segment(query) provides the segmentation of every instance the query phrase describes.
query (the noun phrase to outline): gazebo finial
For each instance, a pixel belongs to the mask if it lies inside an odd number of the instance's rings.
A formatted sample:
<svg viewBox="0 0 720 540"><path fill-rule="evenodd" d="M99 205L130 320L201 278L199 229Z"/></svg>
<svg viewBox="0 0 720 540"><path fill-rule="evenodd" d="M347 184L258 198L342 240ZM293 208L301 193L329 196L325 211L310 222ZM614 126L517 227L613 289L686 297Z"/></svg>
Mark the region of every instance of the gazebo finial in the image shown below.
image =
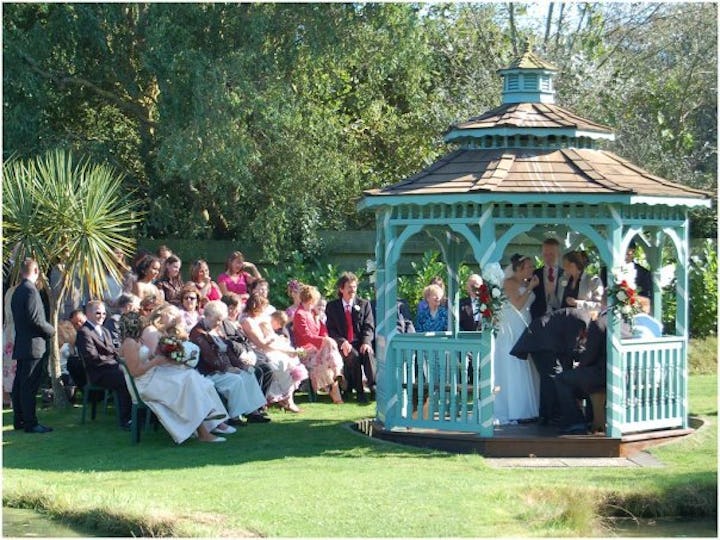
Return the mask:
<svg viewBox="0 0 720 540"><path fill-rule="evenodd" d="M526 35L523 42L523 49L522 54L524 55L529 53L533 54L533 49L532 36L530 35Z"/></svg>

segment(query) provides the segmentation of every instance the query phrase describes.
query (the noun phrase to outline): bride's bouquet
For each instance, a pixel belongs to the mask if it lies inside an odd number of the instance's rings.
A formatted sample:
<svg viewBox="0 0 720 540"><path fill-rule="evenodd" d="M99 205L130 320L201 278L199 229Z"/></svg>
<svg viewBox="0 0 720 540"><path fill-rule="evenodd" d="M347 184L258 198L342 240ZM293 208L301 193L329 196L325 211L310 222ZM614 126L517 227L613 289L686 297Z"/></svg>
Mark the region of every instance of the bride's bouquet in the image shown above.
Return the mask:
<svg viewBox="0 0 720 540"><path fill-rule="evenodd" d="M500 321L500 314L503 304L506 300L503 288L503 283L505 275L503 270L498 263L491 263L486 265L482 273L482 282L474 291L479 303L478 309L481 320L482 329L490 329L497 332Z"/></svg>
<svg viewBox="0 0 720 540"><path fill-rule="evenodd" d="M174 336L164 336L160 338L157 349L160 354L179 364L186 364L192 367L197 363L199 350L196 345Z"/></svg>

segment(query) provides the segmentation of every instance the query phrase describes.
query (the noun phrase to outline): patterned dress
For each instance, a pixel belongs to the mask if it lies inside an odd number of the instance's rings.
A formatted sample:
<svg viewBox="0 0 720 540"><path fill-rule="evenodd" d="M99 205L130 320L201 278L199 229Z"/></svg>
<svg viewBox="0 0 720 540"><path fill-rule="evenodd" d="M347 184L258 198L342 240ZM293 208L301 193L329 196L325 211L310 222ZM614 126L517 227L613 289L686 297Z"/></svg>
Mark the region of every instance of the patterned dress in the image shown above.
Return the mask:
<svg viewBox="0 0 720 540"><path fill-rule="evenodd" d="M336 379L342 375L343 361L335 341L327 338L328 334L326 326L311 312L300 305L295 313L293 321L293 327L296 345L305 349L308 353L302 360L308 369L314 390L323 389L333 384Z"/></svg>

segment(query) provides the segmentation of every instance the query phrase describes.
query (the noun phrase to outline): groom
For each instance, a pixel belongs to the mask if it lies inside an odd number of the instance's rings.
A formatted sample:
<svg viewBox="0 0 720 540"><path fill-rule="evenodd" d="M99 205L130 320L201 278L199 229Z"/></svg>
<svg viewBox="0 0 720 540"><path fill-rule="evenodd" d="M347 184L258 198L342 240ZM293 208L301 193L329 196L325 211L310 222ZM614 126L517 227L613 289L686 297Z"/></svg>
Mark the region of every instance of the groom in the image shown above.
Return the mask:
<svg viewBox="0 0 720 540"><path fill-rule="evenodd" d="M560 256L560 245L558 240L554 238L546 238L542 244L542 250L543 266L535 270L534 274L538 277L540 283L535 291L536 297L530 307L531 317L534 320L560 307L560 299L558 296L559 282L563 272L562 268L559 266Z"/></svg>
<svg viewBox="0 0 720 540"><path fill-rule="evenodd" d="M584 338L590 319L589 313L585 310L573 308L565 308L548 314L533 320L520 337L509 353L518 358L527 359L530 355L540 377L540 400L539 413L541 425L546 425L559 414L556 391L553 379L555 375L572 368L572 358L580 339Z"/></svg>

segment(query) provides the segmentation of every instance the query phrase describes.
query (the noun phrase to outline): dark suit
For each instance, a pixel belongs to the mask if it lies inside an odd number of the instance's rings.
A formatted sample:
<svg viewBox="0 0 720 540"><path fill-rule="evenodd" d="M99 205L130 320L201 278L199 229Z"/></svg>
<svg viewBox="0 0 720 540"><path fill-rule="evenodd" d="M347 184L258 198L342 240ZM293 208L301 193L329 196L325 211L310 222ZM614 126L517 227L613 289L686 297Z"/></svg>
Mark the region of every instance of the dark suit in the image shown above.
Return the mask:
<svg viewBox="0 0 720 540"><path fill-rule="evenodd" d="M539 285L535 289L535 298L530 307L531 318L536 319L546 314L547 310L547 293L545 289L544 266L534 270L534 275L538 277L539 281ZM554 287L550 287L551 291L554 296L557 296L558 292L559 282L563 272L562 268L558 268L554 278Z"/></svg>
<svg viewBox="0 0 720 540"><path fill-rule="evenodd" d="M578 348L573 358L579 363L574 369L564 371L554 378L561 417L561 425L567 427L585 422L585 418L578 404L578 398L587 398L592 393L603 390L606 388L607 337L607 319L606 314L589 323L587 335L584 345Z"/></svg>
<svg viewBox="0 0 720 540"><path fill-rule="evenodd" d="M80 328L77 333L76 347L79 355L82 359L90 382L98 386L115 391L117 395L120 409L119 416L121 425L127 424L130 419L131 409L131 398L128 392L124 376L117 361L117 354L107 327L102 327L102 338L97 332L94 325L88 320Z"/></svg>
<svg viewBox="0 0 720 540"><path fill-rule="evenodd" d="M12 389L12 398L15 428L30 430L38 424L36 413L36 396L40 383L42 371L41 361L46 351L46 340L54 335L55 331L54 327L47 322L40 294L34 283L27 279L23 279L14 292L11 301L11 307L16 335L14 344L13 357L17 359L17 369Z"/></svg>
<svg viewBox="0 0 720 540"><path fill-rule="evenodd" d="M572 308L565 308L548 314L532 321L520 337L509 354L525 360L530 356L540 376L540 417L546 420L551 419L556 413L556 395L555 388L552 378L558 373L572 368L572 359L577 346L578 339L589 323L589 314L584 310Z"/></svg>
<svg viewBox="0 0 720 540"><path fill-rule="evenodd" d="M475 320L475 312L471 298L467 297L460 300L459 307L459 329L462 331L477 331L481 330L481 322Z"/></svg>
<svg viewBox="0 0 720 540"><path fill-rule="evenodd" d="M353 339L351 343L352 349L348 355L343 357L345 368L345 377L348 382L348 387L357 390L358 399L362 401L365 399L362 381L362 373L364 369L368 385L371 389L375 384L375 361L374 354L370 353L359 354L359 349L362 344L372 345L375 332L375 327L370 302L356 297L350 310L353 326ZM328 335L336 341L339 347L347 341L347 328L343 300L339 298L328 303L326 309Z"/></svg>

